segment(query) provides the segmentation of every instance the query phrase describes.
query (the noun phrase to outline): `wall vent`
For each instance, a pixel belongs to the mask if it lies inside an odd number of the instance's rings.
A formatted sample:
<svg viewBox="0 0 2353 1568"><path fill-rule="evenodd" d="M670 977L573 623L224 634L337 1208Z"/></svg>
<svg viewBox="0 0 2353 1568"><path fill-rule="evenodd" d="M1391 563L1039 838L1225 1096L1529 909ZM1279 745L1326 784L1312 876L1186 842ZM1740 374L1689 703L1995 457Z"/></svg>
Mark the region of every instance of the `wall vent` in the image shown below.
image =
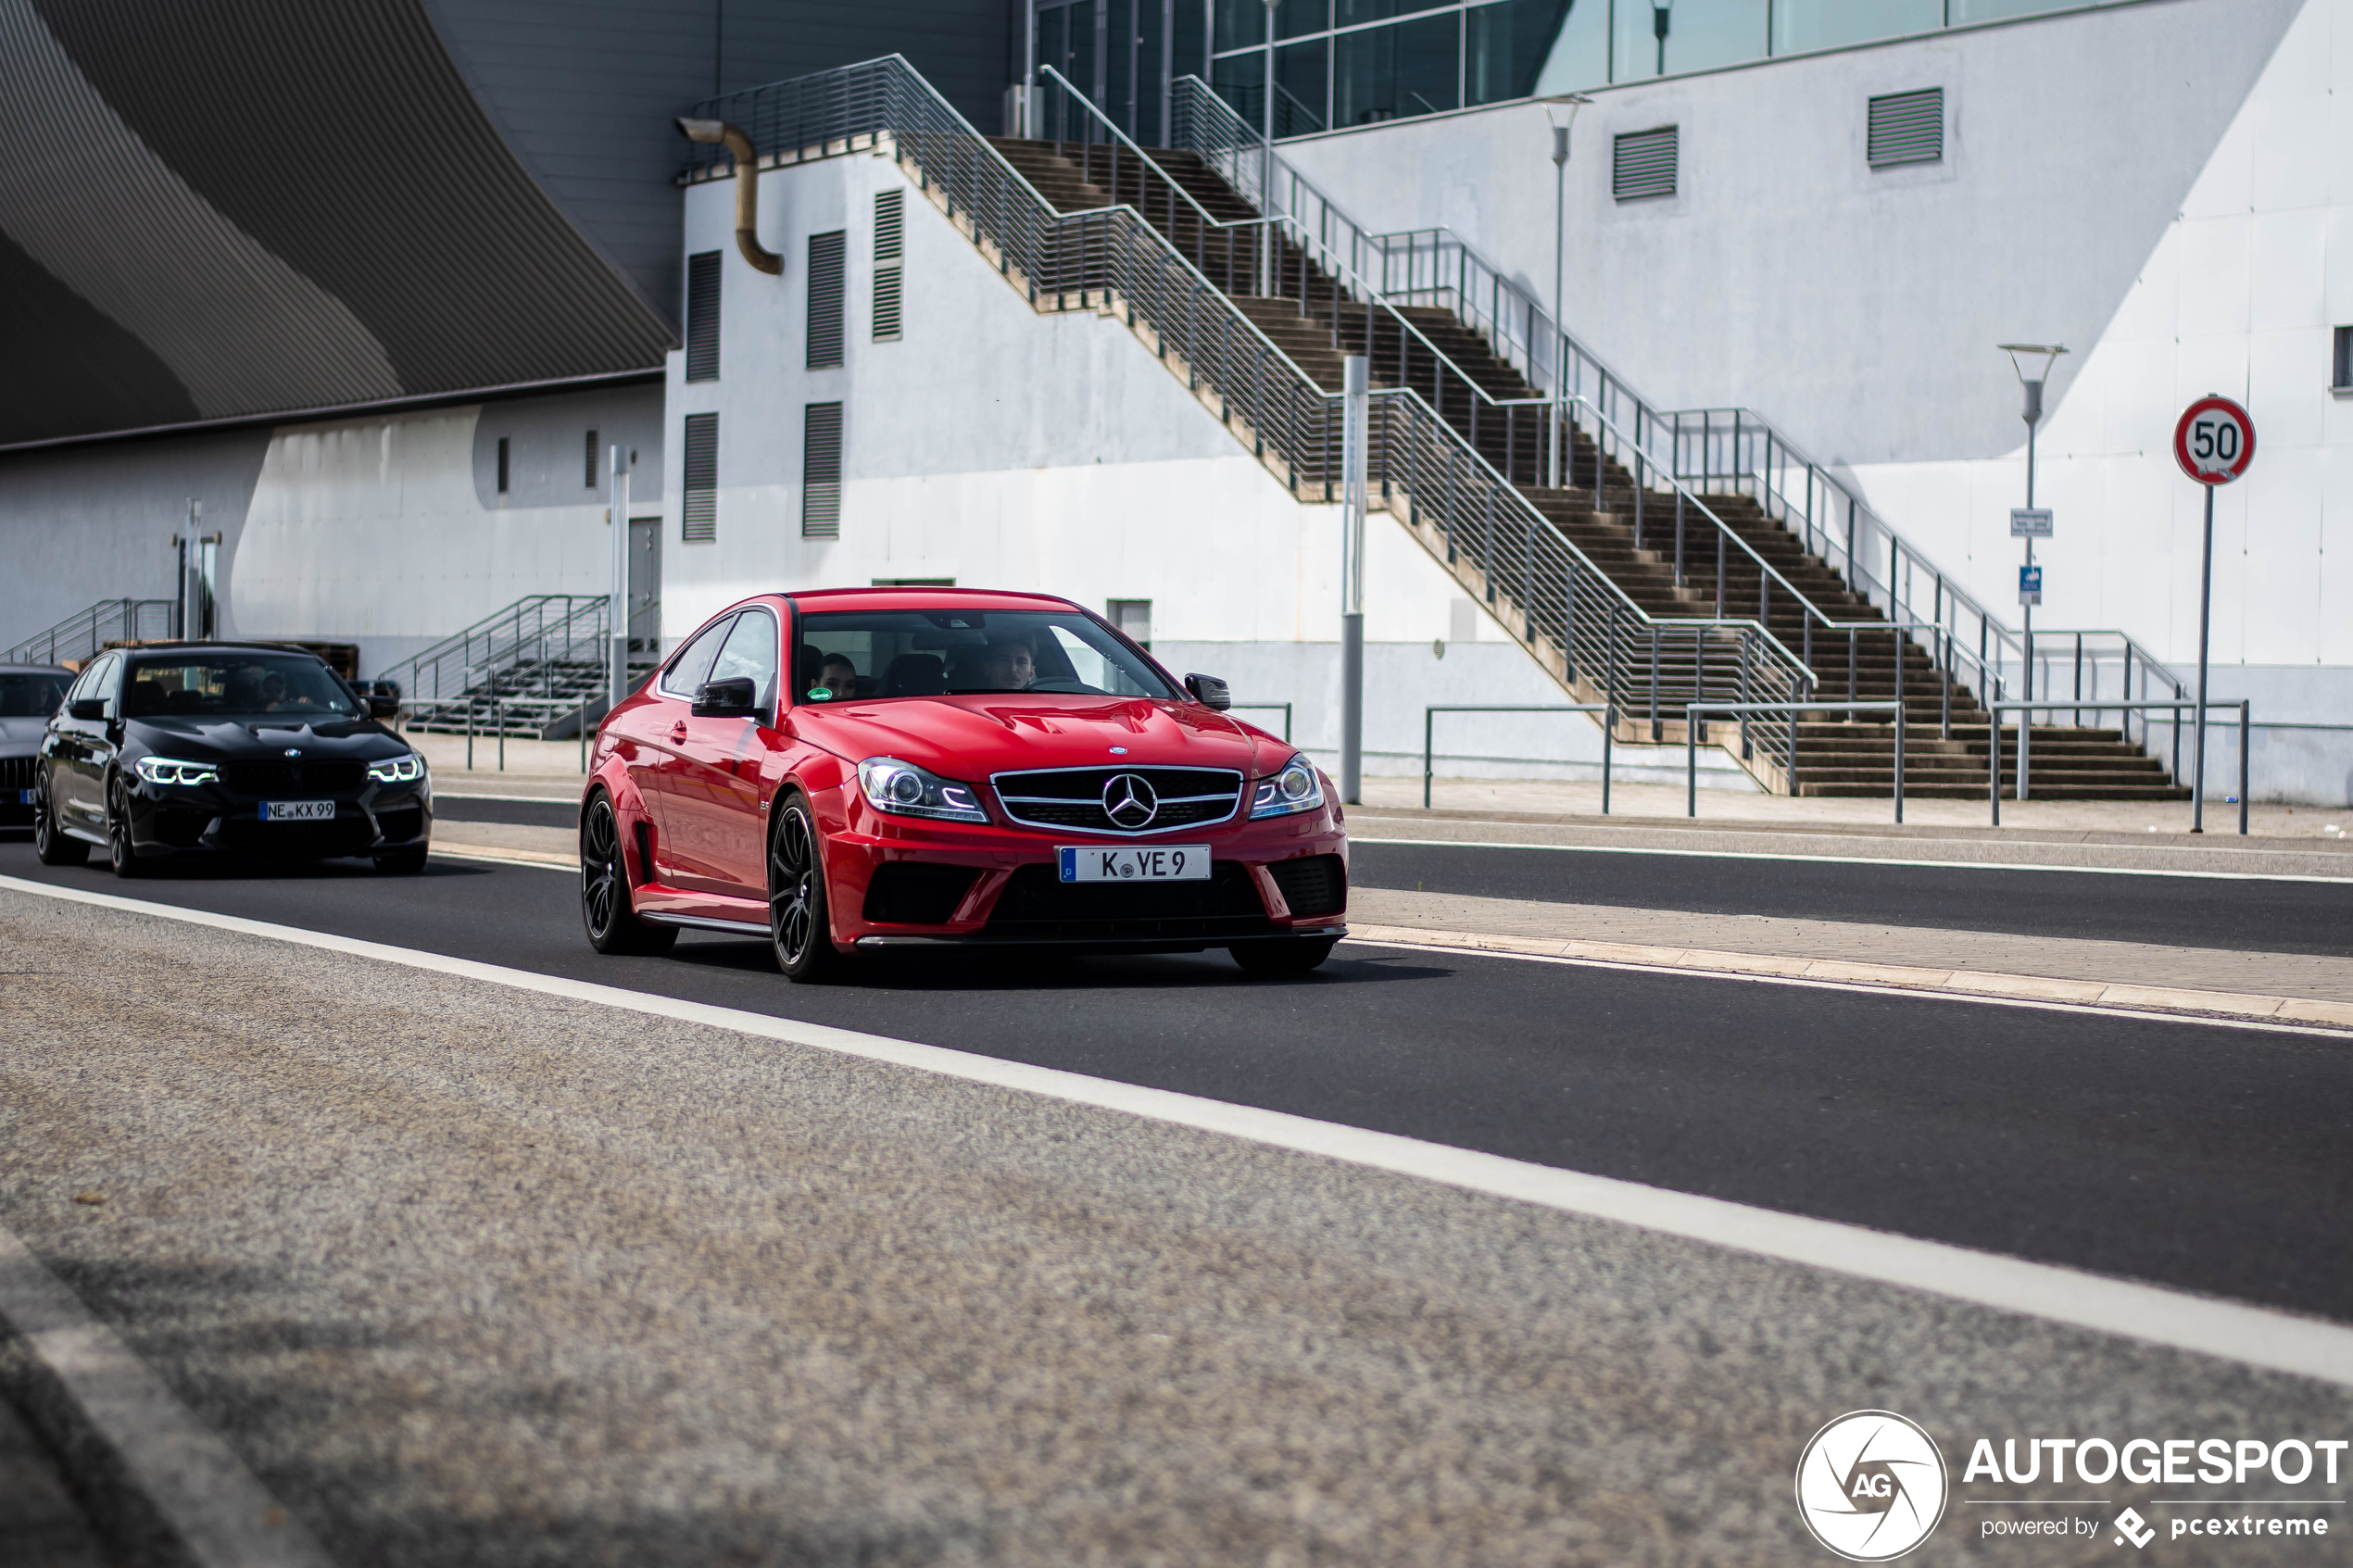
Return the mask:
<svg viewBox="0 0 2353 1568"><path fill-rule="evenodd" d="M805 406L802 537L832 539L839 537L842 460L843 406L839 401Z"/></svg>
<svg viewBox="0 0 2353 1568"><path fill-rule="evenodd" d="M2337 392L2353 392L2353 327L2338 326L2334 331L2333 375L2331 389Z"/></svg>
<svg viewBox="0 0 2353 1568"><path fill-rule="evenodd" d="M1613 195L1618 202L1671 196L1677 194L1679 127L1671 125L1643 132L1617 135L1613 142Z"/></svg>
<svg viewBox="0 0 2353 1568"><path fill-rule="evenodd" d="M692 382L718 380L720 372L720 329L722 256L717 250L688 257L686 357L686 380Z"/></svg>
<svg viewBox="0 0 2353 1568"><path fill-rule="evenodd" d="M875 342L899 342L902 330L903 224L904 193L901 189L878 193L875 198L874 256L873 336Z"/></svg>
<svg viewBox="0 0 2353 1568"><path fill-rule="evenodd" d="M585 483L588 489L595 490L598 485L598 432L592 428L585 432Z"/></svg>
<svg viewBox="0 0 2353 1568"><path fill-rule="evenodd" d="M1907 164L1941 162L1944 139L1944 94L1941 88L1870 97L1868 104L1868 163L1874 169Z"/></svg>
<svg viewBox="0 0 2353 1568"><path fill-rule="evenodd" d="M716 470L719 414L711 412L686 416L685 426L685 464L682 539L685 543L715 543Z"/></svg>
<svg viewBox="0 0 2353 1568"><path fill-rule="evenodd" d="M503 495L510 492L510 438L502 436L497 439L496 452L496 485L497 493Z"/></svg>
<svg viewBox="0 0 2353 1568"><path fill-rule="evenodd" d="M811 369L838 367L844 363L844 300L845 232L836 231L809 237L809 269L807 367Z"/></svg>

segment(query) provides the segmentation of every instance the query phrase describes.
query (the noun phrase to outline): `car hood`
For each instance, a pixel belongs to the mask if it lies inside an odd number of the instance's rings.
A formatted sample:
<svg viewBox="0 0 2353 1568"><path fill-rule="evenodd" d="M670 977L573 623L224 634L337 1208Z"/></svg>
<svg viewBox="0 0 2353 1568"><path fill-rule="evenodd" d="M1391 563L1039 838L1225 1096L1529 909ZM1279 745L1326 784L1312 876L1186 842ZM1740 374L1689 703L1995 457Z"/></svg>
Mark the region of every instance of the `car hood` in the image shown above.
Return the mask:
<svg viewBox="0 0 2353 1568"><path fill-rule="evenodd" d="M905 698L795 709L792 719L802 737L852 761L887 755L949 777L976 782L1003 771L1082 766L1196 766L1237 769L1252 778L1276 771L1297 749L1219 712L1190 704L1138 698L1004 695ZM1113 746L1125 746L1127 755L1114 756Z"/></svg>
<svg viewBox="0 0 2353 1568"><path fill-rule="evenodd" d="M262 718L212 719L194 717L145 717L127 721L128 734L151 751L203 761L280 759L288 748L298 748L306 759L379 759L404 754L410 748L378 722L365 719L334 720L316 724Z"/></svg>
<svg viewBox="0 0 2353 1568"><path fill-rule="evenodd" d="M0 717L0 753L14 755L30 752L35 749L45 733L49 721L45 716Z"/></svg>

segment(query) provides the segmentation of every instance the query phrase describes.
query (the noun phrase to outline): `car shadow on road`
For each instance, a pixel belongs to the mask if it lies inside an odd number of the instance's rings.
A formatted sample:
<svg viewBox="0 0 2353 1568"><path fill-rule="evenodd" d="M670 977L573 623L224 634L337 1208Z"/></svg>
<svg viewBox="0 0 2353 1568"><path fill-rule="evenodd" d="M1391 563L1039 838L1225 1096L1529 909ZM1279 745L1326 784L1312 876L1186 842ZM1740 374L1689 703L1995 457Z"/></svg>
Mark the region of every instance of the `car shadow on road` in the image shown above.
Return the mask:
<svg viewBox="0 0 2353 1568"><path fill-rule="evenodd" d="M908 992L969 992L1069 991L1228 987L1265 990L1442 979L1455 972L1448 967L1402 956L1339 953L1315 971L1297 976L1252 976L1242 972L1221 949L1189 955L1086 955L1013 949L946 950L866 959L837 988ZM766 944L698 935L680 942L669 960L715 970L775 973L774 956Z"/></svg>

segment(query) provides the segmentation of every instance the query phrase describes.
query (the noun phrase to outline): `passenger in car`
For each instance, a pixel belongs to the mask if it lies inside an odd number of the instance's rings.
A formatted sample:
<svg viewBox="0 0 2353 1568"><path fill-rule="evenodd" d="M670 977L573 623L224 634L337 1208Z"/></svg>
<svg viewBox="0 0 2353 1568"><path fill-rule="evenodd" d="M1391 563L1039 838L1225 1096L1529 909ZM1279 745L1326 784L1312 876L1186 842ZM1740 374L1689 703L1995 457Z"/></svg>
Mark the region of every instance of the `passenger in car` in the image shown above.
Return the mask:
<svg viewBox="0 0 2353 1568"><path fill-rule="evenodd" d="M1034 643L1026 635L1013 634L990 638L981 659L978 686L986 690L1026 690L1036 679Z"/></svg>

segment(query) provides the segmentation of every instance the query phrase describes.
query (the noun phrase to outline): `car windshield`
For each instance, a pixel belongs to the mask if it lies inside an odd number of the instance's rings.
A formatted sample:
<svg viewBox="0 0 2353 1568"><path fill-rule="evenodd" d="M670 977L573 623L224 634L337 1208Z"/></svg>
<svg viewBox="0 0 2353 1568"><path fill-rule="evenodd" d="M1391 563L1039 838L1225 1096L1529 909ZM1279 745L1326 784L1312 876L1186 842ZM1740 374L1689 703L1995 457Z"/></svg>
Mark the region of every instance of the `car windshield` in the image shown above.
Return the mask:
<svg viewBox="0 0 2353 1568"><path fill-rule="evenodd" d="M333 673L319 660L296 655L223 652L140 661L131 668L123 691L122 711L126 717L182 715L225 716L274 715L306 719L355 717L359 709Z"/></svg>
<svg viewBox="0 0 2353 1568"><path fill-rule="evenodd" d="M800 701L818 703L862 698L1020 692L1179 699L1183 696L1152 666L1092 619L1078 611L1013 611L945 608L923 610L818 613L803 616L793 686Z"/></svg>
<svg viewBox="0 0 2353 1568"><path fill-rule="evenodd" d="M0 671L0 718L21 717L50 717L59 706L70 676L46 672Z"/></svg>

